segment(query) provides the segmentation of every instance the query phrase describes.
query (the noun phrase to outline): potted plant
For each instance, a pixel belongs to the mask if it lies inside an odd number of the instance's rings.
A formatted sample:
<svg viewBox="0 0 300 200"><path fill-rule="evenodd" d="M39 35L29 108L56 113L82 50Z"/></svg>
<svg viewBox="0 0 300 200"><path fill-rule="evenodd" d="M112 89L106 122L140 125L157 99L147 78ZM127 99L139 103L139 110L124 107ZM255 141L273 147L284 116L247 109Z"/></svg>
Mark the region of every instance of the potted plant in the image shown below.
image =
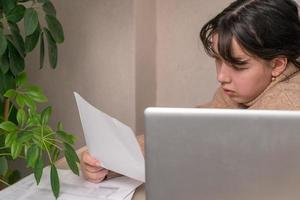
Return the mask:
<svg viewBox="0 0 300 200"><path fill-rule="evenodd" d="M50 178L53 194L57 198L59 194L59 178L55 164L60 154L64 155L70 168L75 174L79 174L78 164L79 160L73 146L75 138L72 134L65 132L61 122L58 122L57 126L54 130L49 124L49 119L51 116L52 108L49 106L40 111L37 108L37 104L46 102L47 98L39 87L29 84L27 78L25 71L25 57L36 48L39 48L40 62L40 68L42 69L44 65L45 53L45 46L47 47L50 66L55 69L57 65L57 44L64 42L64 35L62 26L56 16L56 9L50 0L0 0L0 113L0 184L7 186L16 181L16 177L17 173L9 171L8 160L25 159L28 167L34 172L35 178L38 185L41 178L46 161L51 165ZM41 23L41 18L44 18L45 24Z"/></svg>

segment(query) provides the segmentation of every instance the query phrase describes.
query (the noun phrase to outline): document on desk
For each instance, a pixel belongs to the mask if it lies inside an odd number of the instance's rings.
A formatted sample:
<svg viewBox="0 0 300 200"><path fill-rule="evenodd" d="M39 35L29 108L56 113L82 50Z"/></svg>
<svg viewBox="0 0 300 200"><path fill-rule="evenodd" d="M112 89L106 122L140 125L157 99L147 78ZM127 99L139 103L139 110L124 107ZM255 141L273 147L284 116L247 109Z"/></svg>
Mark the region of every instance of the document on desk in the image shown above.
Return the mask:
<svg viewBox="0 0 300 200"><path fill-rule="evenodd" d="M101 166L105 168L118 173L124 175L142 182L145 182L145 163L144 158L134 133L130 128L116 119L102 112L90 104L74 91L75 98L77 103L84 134L89 151L92 156L101 161Z"/></svg>
<svg viewBox="0 0 300 200"><path fill-rule="evenodd" d="M69 170L58 170L59 177L64 177L60 179L60 194L57 200L131 200L135 190L141 183L141 182L124 176L111 179L105 181L97 184L91 183L86 181L81 177L75 175ZM44 169L44 173L41 180L39 186L36 186L34 175L32 174L24 178L15 184L1 191L0 192L0 199L11 200L56 200L52 193L50 181L50 168L48 167Z"/></svg>

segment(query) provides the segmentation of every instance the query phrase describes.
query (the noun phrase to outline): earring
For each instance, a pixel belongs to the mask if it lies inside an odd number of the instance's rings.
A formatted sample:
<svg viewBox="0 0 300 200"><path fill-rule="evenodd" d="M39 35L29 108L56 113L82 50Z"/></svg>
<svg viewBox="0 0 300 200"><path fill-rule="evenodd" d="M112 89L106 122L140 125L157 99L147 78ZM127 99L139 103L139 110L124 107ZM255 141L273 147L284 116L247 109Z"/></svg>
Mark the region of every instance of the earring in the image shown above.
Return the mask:
<svg viewBox="0 0 300 200"><path fill-rule="evenodd" d="M275 81L276 79L276 77L274 76L272 76L272 81Z"/></svg>

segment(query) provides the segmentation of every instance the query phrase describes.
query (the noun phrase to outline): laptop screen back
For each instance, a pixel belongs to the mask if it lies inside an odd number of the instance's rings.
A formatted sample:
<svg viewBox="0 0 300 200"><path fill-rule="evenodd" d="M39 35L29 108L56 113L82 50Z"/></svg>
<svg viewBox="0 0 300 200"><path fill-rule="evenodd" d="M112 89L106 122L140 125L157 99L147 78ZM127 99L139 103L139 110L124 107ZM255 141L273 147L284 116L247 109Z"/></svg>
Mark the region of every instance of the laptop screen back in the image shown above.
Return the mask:
<svg viewBox="0 0 300 200"><path fill-rule="evenodd" d="M300 111L282 111L202 109L164 108L149 108L145 110L146 130L145 138L146 166L146 194L147 200L236 200L280 200L284 199L295 200L300 198Z"/></svg>

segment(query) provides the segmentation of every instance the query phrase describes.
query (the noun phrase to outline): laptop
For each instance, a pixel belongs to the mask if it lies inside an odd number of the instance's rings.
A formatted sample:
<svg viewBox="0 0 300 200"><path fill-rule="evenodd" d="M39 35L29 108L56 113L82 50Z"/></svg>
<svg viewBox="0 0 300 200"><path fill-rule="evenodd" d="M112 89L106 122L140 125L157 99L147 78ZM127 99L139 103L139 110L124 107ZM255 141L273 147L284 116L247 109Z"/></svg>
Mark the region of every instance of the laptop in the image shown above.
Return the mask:
<svg viewBox="0 0 300 200"><path fill-rule="evenodd" d="M146 108L145 113L146 132L145 137L146 187L146 200L300 200L300 111L245 110L217 109L156 108Z"/></svg>

